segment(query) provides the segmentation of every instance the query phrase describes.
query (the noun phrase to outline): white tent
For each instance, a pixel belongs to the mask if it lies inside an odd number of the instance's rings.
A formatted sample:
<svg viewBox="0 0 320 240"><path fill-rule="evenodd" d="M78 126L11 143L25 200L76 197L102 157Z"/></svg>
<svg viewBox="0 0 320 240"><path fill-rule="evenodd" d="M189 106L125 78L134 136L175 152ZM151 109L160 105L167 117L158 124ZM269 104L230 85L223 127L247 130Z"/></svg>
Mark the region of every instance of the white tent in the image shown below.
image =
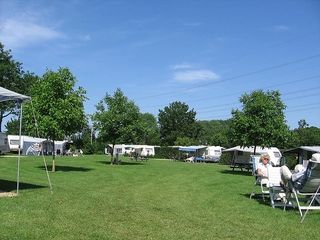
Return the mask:
<svg viewBox="0 0 320 240"><path fill-rule="evenodd" d="M295 148L286 150L285 149L284 154L289 153L293 153L297 154L298 159L297 160L297 164L302 164L304 159L305 160L310 159L314 153L320 153L320 146L302 146Z"/></svg>
<svg viewBox="0 0 320 240"><path fill-rule="evenodd" d="M23 109L22 104L24 101L31 100L31 97L20 94L9 90L2 87L0 87L0 102L9 101L15 101L19 104L20 108L19 123L20 121L19 132L19 148L18 152L17 171L17 196L19 192L20 170L20 166L21 150L21 137L22 119L22 115ZM51 184L50 179L47 172L48 179L50 187L51 190Z"/></svg>
<svg viewBox="0 0 320 240"><path fill-rule="evenodd" d="M13 100L21 102L26 100L30 100L31 98L31 97L20 94L17 93L4 88L0 87L0 102Z"/></svg>

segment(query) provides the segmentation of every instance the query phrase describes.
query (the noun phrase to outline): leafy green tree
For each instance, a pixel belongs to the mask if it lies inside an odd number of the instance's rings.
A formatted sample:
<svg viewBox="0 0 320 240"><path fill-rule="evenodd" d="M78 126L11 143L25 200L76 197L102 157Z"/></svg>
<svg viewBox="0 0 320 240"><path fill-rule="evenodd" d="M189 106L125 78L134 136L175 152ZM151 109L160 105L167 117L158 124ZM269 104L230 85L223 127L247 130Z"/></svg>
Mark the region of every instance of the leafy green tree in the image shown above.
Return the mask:
<svg viewBox="0 0 320 240"><path fill-rule="evenodd" d="M26 129L30 135L37 135L37 131L38 129L40 137L52 140L54 148L54 140L63 139L67 136L80 131L86 125L86 116L84 111L85 91L83 88L79 87L75 90L76 79L68 68L61 68L56 72L49 70L34 84L31 90L32 99L32 103L27 103L24 109L24 119L26 123ZM53 151L53 158L52 171L55 172L55 148ZM37 129L34 121L34 114L36 118Z"/></svg>
<svg viewBox="0 0 320 240"><path fill-rule="evenodd" d="M93 144L94 138L94 134L92 130L92 128L90 128L88 124L87 125L83 127L81 131L77 133L72 135L71 138L73 145L76 149L82 149L85 155L86 154L93 154L94 152L94 148Z"/></svg>
<svg viewBox="0 0 320 240"><path fill-rule="evenodd" d="M141 135L142 130L141 117L139 109L134 102L129 100L123 93L120 89L117 89L113 96L108 94L107 94L105 98L99 102L96 106L97 111L93 114L92 118L94 125L95 129L97 129L102 138L107 142L111 142L113 150L115 143L131 143L136 142ZM111 153L112 157L111 164L119 164L116 158L113 158L113 151Z"/></svg>
<svg viewBox="0 0 320 240"><path fill-rule="evenodd" d="M160 135L159 128L157 124L157 121L155 116L149 113L142 113L141 115L142 125L143 131L142 129L142 133L141 140L137 143L144 144L152 145L156 145L160 144Z"/></svg>
<svg viewBox="0 0 320 240"><path fill-rule="evenodd" d="M289 129L286 123L284 112L285 106L280 97L280 93L277 91L271 91L263 92L261 89L253 92L250 94L245 94L241 96L240 101L243 105L242 110L232 110L232 117L230 129L230 135L233 143L237 145L246 146L254 146L254 150L255 152L256 146L269 147L273 146L284 147L290 136Z"/></svg>
<svg viewBox="0 0 320 240"><path fill-rule="evenodd" d="M219 146L230 147L231 145L229 141L228 134L230 124L230 120L212 120L208 121L199 121L200 127L201 125L201 130L200 134L199 139L200 144L216 146Z"/></svg>
<svg viewBox="0 0 320 240"><path fill-rule="evenodd" d="M177 137L176 141L174 143L175 146L187 146L196 145L197 142L195 141L196 140L188 137Z"/></svg>
<svg viewBox="0 0 320 240"><path fill-rule="evenodd" d="M195 117L196 113L193 109L189 111L189 107L187 104L180 102L174 102L167 106L163 110L159 110L158 121L160 128L160 136L162 144L168 146L174 144L178 137L187 137L196 140L199 134L200 130L200 125L196 121Z"/></svg>
<svg viewBox="0 0 320 240"><path fill-rule="evenodd" d="M0 86L13 91L23 94L28 94L31 86L34 81L35 81L36 77L32 74L28 72L25 74L22 68L22 64L14 60L11 54L11 50L5 50L3 45L0 41ZM4 103L0 103L0 132L3 120L3 119L12 114L17 115L18 111L18 107L16 103L12 101L9 101Z"/></svg>
<svg viewBox="0 0 320 240"><path fill-rule="evenodd" d="M298 129L302 129L308 127L309 125L306 121L305 119L302 119L298 121Z"/></svg>
<svg viewBox="0 0 320 240"><path fill-rule="evenodd" d="M7 122L5 126L6 130L6 134L11 135L17 135L19 134L20 124L19 120L17 119L15 119L11 118L10 121ZM24 132L25 127L24 120L22 123L22 133L24 134L25 130Z"/></svg>
<svg viewBox="0 0 320 240"><path fill-rule="evenodd" d="M293 131L296 135L297 137L297 141L296 146L319 146L320 144L320 128L314 127L315 126L308 127L307 128L308 124L303 127L299 127Z"/></svg>

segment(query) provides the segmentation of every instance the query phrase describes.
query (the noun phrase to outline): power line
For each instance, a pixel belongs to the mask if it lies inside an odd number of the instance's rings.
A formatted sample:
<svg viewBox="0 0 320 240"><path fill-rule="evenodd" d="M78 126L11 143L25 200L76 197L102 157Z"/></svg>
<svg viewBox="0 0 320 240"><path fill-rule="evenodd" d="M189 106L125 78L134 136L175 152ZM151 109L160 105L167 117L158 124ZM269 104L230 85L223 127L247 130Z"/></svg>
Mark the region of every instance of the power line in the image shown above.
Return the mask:
<svg viewBox="0 0 320 240"><path fill-rule="evenodd" d="M298 59L283 63L264 68L254 71L242 74L237 75L232 77L226 78L223 80L218 81L209 83L199 84L192 87L186 88L184 88L184 91L212 85L222 83L240 78L241 78L261 73L280 68L288 66L294 64L302 62L311 60L320 57L320 54L316 54L314 55ZM173 91L169 92L163 93L138 98L138 100L157 97L162 96L170 95L172 94L179 93L182 91Z"/></svg>
<svg viewBox="0 0 320 240"><path fill-rule="evenodd" d="M291 84L297 82L299 82L313 79L320 78L320 75L312 75L314 76L310 76L293 80L294 81L289 81L277 84L274 84L266 86L265 88L271 88L275 87L280 86ZM221 98L239 95L244 93L244 91L237 91L239 92L235 92L228 94L217 95L214 97L219 99ZM193 104L195 102L200 102L206 100L212 99L212 96L209 97L193 99L192 100ZM154 108L161 107L165 104L156 104L158 105L144 106L144 108ZM292 93L295 93L304 90L293 91ZM251 89L246 91L254 91L254 89ZM234 104L236 103L230 103L226 105ZM217 105L220 106L221 104ZM288 94L290 94L289 92ZM209 108L208 106L207 108ZM190 105L190 102L189 103Z"/></svg>
<svg viewBox="0 0 320 240"><path fill-rule="evenodd" d="M317 110L317 108L313 107L307 107L305 108L301 108L290 110L285 110L285 114L293 112L302 112L308 110ZM231 118L231 112L230 110L230 114L220 115L214 115L210 116L210 120L214 119L218 119ZM204 121L206 120L202 120L200 121ZM316 104L315 106L317 106Z"/></svg>
<svg viewBox="0 0 320 240"><path fill-rule="evenodd" d="M307 91L312 91L318 89L320 89L320 87L315 87L317 88L312 88L302 89L297 91L293 91L283 94L282 96L290 95L296 93L301 93L301 92L305 93ZM218 104L209 106L204 108L200 108L200 110L214 108L218 107L227 106L233 105L240 104L240 102L231 102L233 103L222 104ZM317 93L314 94L310 94L301 96L297 96L285 99L282 99L283 101L286 100L286 101L296 99L304 98L314 96L320 95ZM207 110L206 112L208 112Z"/></svg>

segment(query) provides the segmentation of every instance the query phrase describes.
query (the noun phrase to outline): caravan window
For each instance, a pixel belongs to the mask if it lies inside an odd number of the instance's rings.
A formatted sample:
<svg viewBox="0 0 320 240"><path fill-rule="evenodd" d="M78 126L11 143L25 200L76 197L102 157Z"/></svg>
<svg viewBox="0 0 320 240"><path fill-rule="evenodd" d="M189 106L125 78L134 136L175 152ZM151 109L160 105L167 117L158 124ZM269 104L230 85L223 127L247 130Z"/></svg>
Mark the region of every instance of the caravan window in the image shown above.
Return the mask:
<svg viewBox="0 0 320 240"><path fill-rule="evenodd" d="M275 157L280 158L281 157L279 152L273 152Z"/></svg>
<svg viewBox="0 0 320 240"><path fill-rule="evenodd" d="M122 153L122 148L117 148L116 151L116 153L120 153L118 154Z"/></svg>
<svg viewBox="0 0 320 240"><path fill-rule="evenodd" d="M19 140L10 140L10 145L19 145Z"/></svg>

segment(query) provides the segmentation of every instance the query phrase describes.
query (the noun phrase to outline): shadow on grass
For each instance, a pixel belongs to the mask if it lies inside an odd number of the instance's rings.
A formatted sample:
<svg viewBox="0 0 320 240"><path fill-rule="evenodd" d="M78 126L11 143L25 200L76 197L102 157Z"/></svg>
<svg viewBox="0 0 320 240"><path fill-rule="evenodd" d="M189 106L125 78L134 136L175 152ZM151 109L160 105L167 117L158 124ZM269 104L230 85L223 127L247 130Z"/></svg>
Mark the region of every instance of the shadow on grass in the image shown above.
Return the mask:
<svg viewBox="0 0 320 240"><path fill-rule="evenodd" d="M0 179L0 188L2 191L9 192L17 189L17 183L16 181L12 181L8 180ZM47 186L38 185L32 184L21 182L19 184L19 188L20 190L27 189L33 189L42 188L46 188Z"/></svg>
<svg viewBox="0 0 320 240"><path fill-rule="evenodd" d="M134 161L130 162L122 162L118 165L144 165L145 162L141 162ZM106 165L110 165L111 163L111 161L109 160L107 161L96 161L99 163Z"/></svg>
<svg viewBox="0 0 320 240"><path fill-rule="evenodd" d="M66 172L87 172L92 170L94 169L89 168L79 167L63 166L56 165L55 169L56 173L57 171ZM49 165L47 167L49 172L50 170L51 172L52 167L53 166ZM43 166L38 166L39 169L45 170L45 167Z"/></svg>
<svg viewBox="0 0 320 240"><path fill-rule="evenodd" d="M247 193L245 194L239 194L245 197L252 201L255 201L262 205L271 206L270 203L270 201L269 194L265 194L265 199L264 201L261 193L257 193L254 195L253 195L251 199L250 199L250 195L252 194Z"/></svg>
<svg viewBox="0 0 320 240"><path fill-rule="evenodd" d="M220 171L221 173L226 174L238 175L251 176L252 178L252 174L251 171L245 171L237 170L233 170L229 169L231 170L224 170Z"/></svg>

